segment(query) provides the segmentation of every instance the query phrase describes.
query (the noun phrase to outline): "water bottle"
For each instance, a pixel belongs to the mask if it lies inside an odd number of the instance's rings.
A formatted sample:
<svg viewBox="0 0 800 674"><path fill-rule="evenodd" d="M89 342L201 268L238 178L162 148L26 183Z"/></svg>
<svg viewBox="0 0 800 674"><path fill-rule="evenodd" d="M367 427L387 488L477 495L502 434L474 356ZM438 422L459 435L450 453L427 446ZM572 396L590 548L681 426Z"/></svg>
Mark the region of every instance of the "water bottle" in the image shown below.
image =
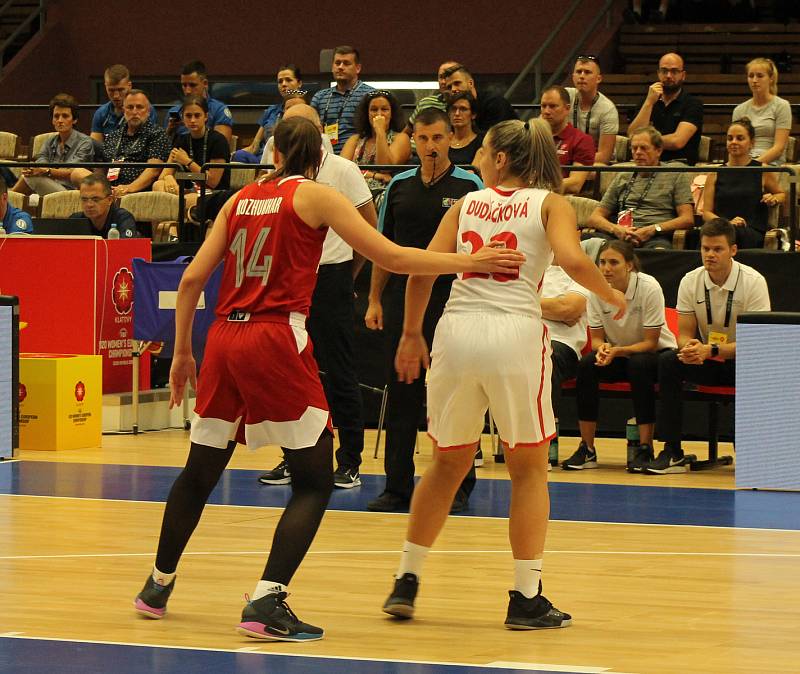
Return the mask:
<svg viewBox="0 0 800 674"><path fill-rule="evenodd" d="M640 442L639 430L636 418L632 417L627 420L626 425L627 455L627 464L628 466L632 465L637 448L638 449Z"/></svg>
<svg viewBox="0 0 800 674"><path fill-rule="evenodd" d="M116 239L120 239L120 233L118 227L116 223L112 223L108 232L107 237L108 240Z"/></svg>
<svg viewBox="0 0 800 674"><path fill-rule="evenodd" d="M559 444L558 446L559 423L557 420L555 423L556 433L550 442L548 455L549 463L553 466L557 466L558 464Z"/></svg>

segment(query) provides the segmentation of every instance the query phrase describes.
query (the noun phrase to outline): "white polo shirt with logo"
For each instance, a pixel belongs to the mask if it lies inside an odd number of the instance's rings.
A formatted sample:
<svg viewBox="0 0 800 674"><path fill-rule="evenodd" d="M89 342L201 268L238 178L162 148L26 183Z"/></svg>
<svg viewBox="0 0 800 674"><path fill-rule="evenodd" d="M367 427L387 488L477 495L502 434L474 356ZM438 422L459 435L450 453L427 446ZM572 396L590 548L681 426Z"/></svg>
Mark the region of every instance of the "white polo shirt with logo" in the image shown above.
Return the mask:
<svg viewBox="0 0 800 674"><path fill-rule="evenodd" d="M628 305L625 315L619 320L613 320L618 308L599 299L598 295L592 294L588 308L589 329L603 329L606 337L606 341L614 346L625 346L644 341L644 329L660 328L657 350L677 347L675 336L666 324L665 313L665 302L662 288L654 277L644 273L633 271L630 275L625 297Z"/></svg>
<svg viewBox="0 0 800 674"><path fill-rule="evenodd" d="M733 260L730 273L722 286L716 286L703 266L688 272L682 279L678 289L677 310L680 315L695 315L701 342L708 343L709 325L706 307L706 289L711 307L711 331L727 334L728 343L736 341L736 320L739 313L771 310L767 284L763 275L751 267ZM725 323L729 294L732 298L731 310L727 327Z"/></svg>

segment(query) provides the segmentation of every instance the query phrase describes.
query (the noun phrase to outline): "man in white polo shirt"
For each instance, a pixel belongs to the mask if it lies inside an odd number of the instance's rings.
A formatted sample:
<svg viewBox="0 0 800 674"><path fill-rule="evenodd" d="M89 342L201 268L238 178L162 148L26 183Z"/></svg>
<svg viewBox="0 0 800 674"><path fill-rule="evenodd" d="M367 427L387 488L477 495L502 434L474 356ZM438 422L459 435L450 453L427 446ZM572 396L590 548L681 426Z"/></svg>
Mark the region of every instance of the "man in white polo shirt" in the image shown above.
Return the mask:
<svg viewBox="0 0 800 674"><path fill-rule="evenodd" d="M338 436L339 446L336 452L337 468L333 478L335 486L341 488L357 487L361 484L359 470L364 442L363 404L356 374L354 346L354 299L353 282L365 260L333 231L329 230L325 240L307 327L314 346L314 354L320 368L325 374L322 380ZM323 154L316 182L329 185L347 197L365 219L373 226L377 226L377 216L370 191L357 164L326 150L323 135ZM286 484L292 480L285 459L274 469L258 478L264 484ZM296 116L306 117L322 130L319 116L313 108L304 104L297 104L285 111L284 119Z"/></svg>
<svg viewBox="0 0 800 674"><path fill-rule="evenodd" d="M646 472L653 474L683 472L688 469L688 462L681 447L682 425L682 389L684 381L705 385L730 386L735 385L736 319L741 312L771 311L766 279L756 270L733 259L737 251L734 227L725 218L716 218L705 223L701 229L701 254L703 265L685 275L679 286L677 308L679 319L678 349L664 352L659 359L660 412L658 421L665 444L658 457L647 466Z"/></svg>

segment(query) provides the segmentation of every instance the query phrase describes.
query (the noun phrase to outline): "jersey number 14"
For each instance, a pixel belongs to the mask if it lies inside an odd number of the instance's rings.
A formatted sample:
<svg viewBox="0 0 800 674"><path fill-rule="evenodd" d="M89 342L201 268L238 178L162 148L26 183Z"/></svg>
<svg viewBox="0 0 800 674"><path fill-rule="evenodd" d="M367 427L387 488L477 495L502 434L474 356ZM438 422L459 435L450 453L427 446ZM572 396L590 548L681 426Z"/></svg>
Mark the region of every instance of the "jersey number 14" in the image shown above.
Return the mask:
<svg viewBox="0 0 800 674"><path fill-rule="evenodd" d="M261 285L266 286L273 257L265 254L260 264L261 253L270 231L271 227L263 227L258 232L249 259L245 261L247 236L248 230L244 228L239 229L234 237L229 249L235 257L235 288L241 287L245 277L256 277L261 278Z"/></svg>

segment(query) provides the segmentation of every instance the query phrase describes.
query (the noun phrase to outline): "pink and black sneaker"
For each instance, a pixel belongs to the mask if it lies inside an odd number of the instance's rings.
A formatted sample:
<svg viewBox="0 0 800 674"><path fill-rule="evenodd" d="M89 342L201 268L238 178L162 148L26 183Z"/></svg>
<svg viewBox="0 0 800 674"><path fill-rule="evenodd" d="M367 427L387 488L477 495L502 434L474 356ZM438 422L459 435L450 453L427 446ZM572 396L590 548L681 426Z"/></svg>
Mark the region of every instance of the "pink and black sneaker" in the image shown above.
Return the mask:
<svg viewBox="0 0 800 674"><path fill-rule="evenodd" d="M323 629L305 623L299 620L285 601L287 597L286 591L275 594L269 594L256 600L249 601L242 613L242 619L236 630L240 633L250 637L267 640L301 642L322 639L324 634Z"/></svg>
<svg viewBox="0 0 800 674"><path fill-rule="evenodd" d="M134 603L135 609L139 614L152 619L159 619L163 618L166 612L166 605L175 584L175 579L167 586L160 585L149 575L142 590L137 596Z"/></svg>

